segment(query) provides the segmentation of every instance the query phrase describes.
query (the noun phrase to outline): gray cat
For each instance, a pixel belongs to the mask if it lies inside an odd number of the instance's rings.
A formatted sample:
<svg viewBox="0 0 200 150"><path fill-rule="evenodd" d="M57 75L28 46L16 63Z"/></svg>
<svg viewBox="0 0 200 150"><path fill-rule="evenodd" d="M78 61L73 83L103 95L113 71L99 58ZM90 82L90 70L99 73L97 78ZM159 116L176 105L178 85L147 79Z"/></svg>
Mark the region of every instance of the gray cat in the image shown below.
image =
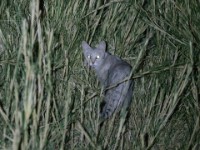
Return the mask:
<svg viewBox="0 0 200 150"><path fill-rule="evenodd" d="M101 119L106 119L110 117L114 112L119 112L122 108L126 110L130 104L132 98L133 88L133 80L129 79L129 80L122 82L125 78L129 77L132 69L131 65L117 57L118 56L111 55L110 53L106 52L106 43L103 41L98 44L96 48L93 48L88 45L84 40L82 43L83 52L85 59L85 63L94 69L96 73L98 79L103 87L105 91L104 96L104 103L105 103L101 111L100 115Z"/></svg>

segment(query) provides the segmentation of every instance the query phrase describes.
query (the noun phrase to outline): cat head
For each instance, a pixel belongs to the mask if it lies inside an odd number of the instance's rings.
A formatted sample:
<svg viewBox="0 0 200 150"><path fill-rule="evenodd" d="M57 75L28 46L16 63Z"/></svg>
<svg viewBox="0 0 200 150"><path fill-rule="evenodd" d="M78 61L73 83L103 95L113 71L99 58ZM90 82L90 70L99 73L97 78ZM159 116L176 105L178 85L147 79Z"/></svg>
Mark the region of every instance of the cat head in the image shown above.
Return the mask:
<svg viewBox="0 0 200 150"><path fill-rule="evenodd" d="M83 52L85 59L86 64L93 68L98 69L99 65L100 67L104 61L105 55L106 57L106 51L105 53L106 48L106 44L105 41L100 42L97 46L96 48L93 48L88 45L90 44L87 44L84 40L82 43Z"/></svg>

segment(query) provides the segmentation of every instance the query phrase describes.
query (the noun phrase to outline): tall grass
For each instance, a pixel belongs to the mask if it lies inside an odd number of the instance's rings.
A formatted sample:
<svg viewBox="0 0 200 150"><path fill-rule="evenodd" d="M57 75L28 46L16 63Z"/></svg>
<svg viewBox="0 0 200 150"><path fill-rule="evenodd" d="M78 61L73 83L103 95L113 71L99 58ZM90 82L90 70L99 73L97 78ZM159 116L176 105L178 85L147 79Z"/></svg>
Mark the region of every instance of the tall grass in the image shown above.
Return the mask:
<svg viewBox="0 0 200 150"><path fill-rule="evenodd" d="M0 5L0 117L0 149L194 149L198 149L200 145L200 108L199 104L200 82L200 45L200 17L200 3L196 0L172 1L174 0L149 1L127 0L118 1L110 0L85 1L81 0L75 1L53 1L23 0L15 0L11 1L1 0ZM99 118L99 107L103 97L100 86L95 77L94 72L84 67L80 44L83 39L94 45L102 40L107 41L108 51L122 58L131 64L134 69L132 77L135 82L133 98L127 117L117 115L100 125Z"/></svg>

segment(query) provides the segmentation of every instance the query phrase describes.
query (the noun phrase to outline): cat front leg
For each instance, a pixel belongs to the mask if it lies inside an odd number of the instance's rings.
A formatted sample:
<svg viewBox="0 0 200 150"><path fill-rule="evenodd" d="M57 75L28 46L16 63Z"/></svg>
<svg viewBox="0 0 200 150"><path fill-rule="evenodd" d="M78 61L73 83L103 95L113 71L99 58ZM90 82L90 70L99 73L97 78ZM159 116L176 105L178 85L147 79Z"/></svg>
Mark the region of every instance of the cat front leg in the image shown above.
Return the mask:
<svg viewBox="0 0 200 150"><path fill-rule="evenodd" d="M101 119L107 119L112 116L112 115L115 111L117 107L118 102L117 101L116 97L114 97L113 92L114 94L113 90L112 88L112 90L108 90L105 94L104 102L103 102L104 104L101 109L100 116Z"/></svg>

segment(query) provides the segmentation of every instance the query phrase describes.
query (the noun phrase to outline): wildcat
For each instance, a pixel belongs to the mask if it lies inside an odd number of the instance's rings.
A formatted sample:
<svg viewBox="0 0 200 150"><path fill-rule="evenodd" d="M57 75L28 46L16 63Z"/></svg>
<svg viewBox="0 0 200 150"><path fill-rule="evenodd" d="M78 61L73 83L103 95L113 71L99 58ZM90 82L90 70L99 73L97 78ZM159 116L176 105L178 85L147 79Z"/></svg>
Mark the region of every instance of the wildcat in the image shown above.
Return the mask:
<svg viewBox="0 0 200 150"><path fill-rule="evenodd" d="M132 98L133 88L133 80L128 78L129 80L122 82L125 78L129 77L132 69L131 65L126 62L122 60L118 57L110 54L111 53L106 52L106 43L103 41L98 44L96 48L93 48L88 45L84 40L82 43L83 52L85 59L85 64L89 66L94 69L98 79L103 87L105 91L104 94L104 105L100 113L100 118L102 119L106 119L110 117L114 112L119 112L122 108L126 110L130 104Z"/></svg>

